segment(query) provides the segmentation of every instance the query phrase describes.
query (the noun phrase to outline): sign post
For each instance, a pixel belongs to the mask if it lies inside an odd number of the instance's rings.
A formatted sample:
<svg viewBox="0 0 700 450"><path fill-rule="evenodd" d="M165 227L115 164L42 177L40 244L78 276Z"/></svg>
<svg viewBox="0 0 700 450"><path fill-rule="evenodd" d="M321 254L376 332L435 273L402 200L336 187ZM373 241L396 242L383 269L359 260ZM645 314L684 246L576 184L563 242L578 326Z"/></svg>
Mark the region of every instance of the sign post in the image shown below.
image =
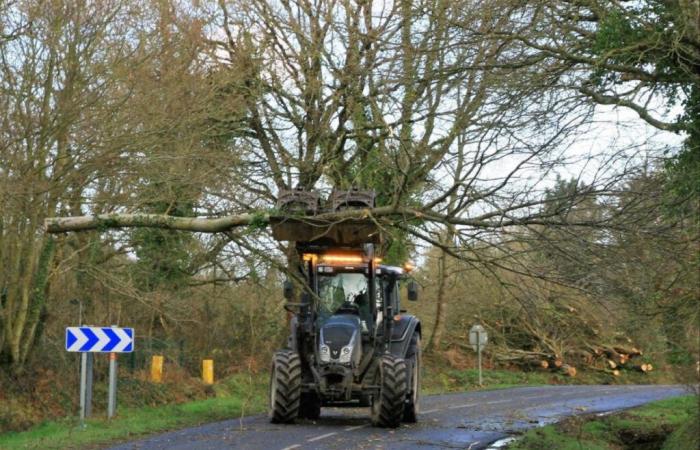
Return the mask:
<svg viewBox="0 0 700 450"><path fill-rule="evenodd" d="M86 361L86 374L85 397L85 417L90 417L92 414L92 398L94 375L93 377L94 359L94 355L91 353L85 353Z"/></svg>
<svg viewBox="0 0 700 450"><path fill-rule="evenodd" d="M133 328L103 327L81 327L66 327L65 342L65 349L69 352L81 352L80 387L80 415L81 427L84 427L84 420L90 413L90 405L92 394L92 353L109 353L110 357L109 372L108 411L108 418L113 418L116 408L117 365L116 354L133 352L134 342L134 335Z"/></svg>
<svg viewBox="0 0 700 450"><path fill-rule="evenodd" d="M80 366L80 424L81 428L84 427L84 422L86 414L86 408L87 366L87 353L81 353L80 358L81 363Z"/></svg>
<svg viewBox="0 0 700 450"><path fill-rule="evenodd" d="M469 342L473 349L478 355L478 369L479 385L482 386L483 384L482 371L482 360L481 355L483 348L487 344L488 340L488 336L486 331L481 325L477 324L470 329L469 334Z"/></svg>
<svg viewBox="0 0 700 450"><path fill-rule="evenodd" d="M116 400L117 378L117 353L111 352L109 355L109 378L108 401L108 420L114 417L116 406Z"/></svg>

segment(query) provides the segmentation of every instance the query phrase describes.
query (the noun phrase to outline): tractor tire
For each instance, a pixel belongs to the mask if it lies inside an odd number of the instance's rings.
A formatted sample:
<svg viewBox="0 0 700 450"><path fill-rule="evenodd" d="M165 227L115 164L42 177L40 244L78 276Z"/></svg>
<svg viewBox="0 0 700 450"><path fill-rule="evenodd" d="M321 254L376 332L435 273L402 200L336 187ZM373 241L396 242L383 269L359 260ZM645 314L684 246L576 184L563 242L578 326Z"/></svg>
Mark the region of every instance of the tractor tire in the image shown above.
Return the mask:
<svg viewBox="0 0 700 450"><path fill-rule="evenodd" d="M321 401L318 395L314 393L306 393L301 395L300 401L299 412L299 418L305 419L316 420L320 417L321 407Z"/></svg>
<svg viewBox="0 0 700 450"><path fill-rule="evenodd" d="M406 403L404 409L403 421L409 423L416 423L419 411L421 382L422 356L421 341L419 333L414 333L406 355L406 359L408 367L411 372L411 386L409 386L409 392L406 399Z"/></svg>
<svg viewBox="0 0 700 450"><path fill-rule="evenodd" d="M275 353L272 363L270 383L270 401L269 418L272 423L292 423L299 413L300 400L301 394L301 361L297 353L289 350L282 350Z"/></svg>
<svg viewBox="0 0 700 450"><path fill-rule="evenodd" d="M407 380L408 376L406 364L404 360L390 355L384 355L379 362L379 378L380 392L373 400L371 412L373 425L376 426L390 428L395 428L399 426L404 412L404 406L408 390Z"/></svg>

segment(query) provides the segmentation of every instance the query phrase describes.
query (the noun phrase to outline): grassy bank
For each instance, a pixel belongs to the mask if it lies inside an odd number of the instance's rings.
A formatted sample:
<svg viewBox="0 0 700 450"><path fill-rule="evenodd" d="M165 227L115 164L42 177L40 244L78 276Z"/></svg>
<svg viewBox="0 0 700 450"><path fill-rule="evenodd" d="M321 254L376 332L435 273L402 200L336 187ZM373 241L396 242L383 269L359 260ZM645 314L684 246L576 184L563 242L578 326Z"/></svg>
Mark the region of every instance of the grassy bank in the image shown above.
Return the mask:
<svg viewBox="0 0 700 450"><path fill-rule="evenodd" d="M0 449L49 449L80 448L129 439L148 434L258 413L264 410L266 403L267 377L261 376L251 377L242 373L228 378L214 386L210 393L211 397L206 399L154 407L128 408L120 408L117 417L111 421L103 419L92 419L87 421L85 428L81 429L76 418L67 418L55 421L49 421L21 433L7 433L0 435Z"/></svg>
<svg viewBox="0 0 700 450"><path fill-rule="evenodd" d="M683 396L655 402L620 413L607 416L578 416L567 419L556 424L530 430L519 439L508 446L508 450L537 450L545 448L556 450L608 450L641 449L686 450L699 448L698 431L698 396Z"/></svg>

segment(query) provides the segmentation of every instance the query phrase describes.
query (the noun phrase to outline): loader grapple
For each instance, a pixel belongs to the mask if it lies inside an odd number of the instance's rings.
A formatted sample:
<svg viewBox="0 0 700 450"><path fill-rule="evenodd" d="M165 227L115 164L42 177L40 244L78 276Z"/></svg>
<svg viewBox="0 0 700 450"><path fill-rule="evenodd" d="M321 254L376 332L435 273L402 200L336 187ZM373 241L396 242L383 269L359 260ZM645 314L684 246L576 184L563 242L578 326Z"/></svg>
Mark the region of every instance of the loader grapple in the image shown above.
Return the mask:
<svg viewBox="0 0 700 450"><path fill-rule="evenodd" d="M374 207L375 195L374 191L366 191L354 189L349 191L334 190L323 208L319 193L297 189L280 191L277 203L277 207L285 216L274 216L270 218L273 238L279 241L291 241L309 243L316 245L347 247L354 247L366 244L381 244L380 230L375 221L368 217L360 219L355 218L336 221L325 220L318 215L352 209L366 209Z"/></svg>

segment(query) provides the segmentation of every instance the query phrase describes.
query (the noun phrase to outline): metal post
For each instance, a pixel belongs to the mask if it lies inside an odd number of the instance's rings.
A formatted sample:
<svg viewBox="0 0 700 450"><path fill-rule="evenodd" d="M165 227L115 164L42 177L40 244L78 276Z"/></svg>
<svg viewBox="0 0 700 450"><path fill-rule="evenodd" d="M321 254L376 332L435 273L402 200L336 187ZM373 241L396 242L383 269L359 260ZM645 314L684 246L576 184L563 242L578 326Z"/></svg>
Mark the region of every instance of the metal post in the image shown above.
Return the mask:
<svg viewBox="0 0 700 450"><path fill-rule="evenodd" d="M93 373L94 353L85 353L87 362L86 367L86 373L85 396L85 409L84 411L85 417L90 417L92 414L92 405L93 383Z"/></svg>
<svg viewBox="0 0 700 450"><path fill-rule="evenodd" d="M479 385L481 386L483 385L482 374L482 369L481 348L481 342L480 331L476 330L477 339L477 343L478 363L478 367Z"/></svg>
<svg viewBox="0 0 700 450"><path fill-rule="evenodd" d="M109 354L109 379L108 402L108 419L110 419L114 416L116 408L116 401L117 379L117 354L113 352Z"/></svg>
<svg viewBox="0 0 700 450"><path fill-rule="evenodd" d="M81 363L80 368L80 423L81 427L84 427L85 414L86 398L86 390L87 368L87 353L81 353L80 358Z"/></svg>

